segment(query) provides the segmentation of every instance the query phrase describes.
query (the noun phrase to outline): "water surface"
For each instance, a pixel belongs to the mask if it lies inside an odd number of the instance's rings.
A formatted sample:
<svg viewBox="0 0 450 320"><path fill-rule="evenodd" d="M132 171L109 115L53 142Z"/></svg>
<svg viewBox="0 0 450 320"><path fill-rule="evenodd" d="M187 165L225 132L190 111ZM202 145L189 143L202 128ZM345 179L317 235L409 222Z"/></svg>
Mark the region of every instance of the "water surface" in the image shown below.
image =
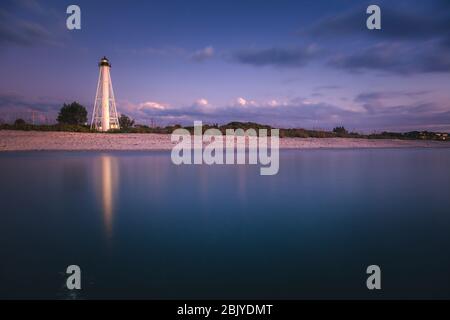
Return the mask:
<svg viewBox="0 0 450 320"><path fill-rule="evenodd" d="M167 152L33 152L0 154L0 186L1 202L0 225L0 298L300 298L450 298L450 149L368 149L364 150L337 150L281 151L279 175L259 176L259 166L174 166ZM65 289L65 268L72 264L80 265L82 272L82 290L74 294ZM382 270L382 292L373 292L366 289L366 266L378 264Z"/></svg>

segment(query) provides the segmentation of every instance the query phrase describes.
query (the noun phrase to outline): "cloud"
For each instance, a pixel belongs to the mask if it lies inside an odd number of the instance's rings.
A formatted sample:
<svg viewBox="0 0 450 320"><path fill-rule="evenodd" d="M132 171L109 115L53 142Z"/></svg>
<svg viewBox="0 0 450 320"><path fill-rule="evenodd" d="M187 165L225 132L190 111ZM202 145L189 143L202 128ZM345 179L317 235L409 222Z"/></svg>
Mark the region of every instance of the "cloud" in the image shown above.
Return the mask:
<svg viewBox="0 0 450 320"><path fill-rule="evenodd" d="M257 104L254 100L250 100L242 97L238 97L233 101L231 105L234 106L241 107L245 107L256 106Z"/></svg>
<svg viewBox="0 0 450 320"><path fill-rule="evenodd" d="M433 0L425 2L413 1L407 5L401 3L381 2L382 18L382 28L380 32L366 30L366 6L358 5L348 10L324 18L300 31L301 36L313 40L315 44L298 48L276 48L240 50L232 54L232 60L244 64L256 66L270 66L296 68L303 67L312 61L317 59L329 66L354 73L373 71L402 75L406 75L422 73L445 73L450 72L450 10L443 10L450 7L441 0Z"/></svg>
<svg viewBox="0 0 450 320"><path fill-rule="evenodd" d="M287 99L277 98L261 101L255 101L240 97L228 105L214 106L205 98L201 98L189 105L172 106L166 103L151 100L138 103L118 101L118 111L135 119L139 123L148 123L156 121L158 125L176 124L191 125L196 120L201 120L207 123L225 123L233 121L251 121L283 127L301 127L309 129L331 129L336 126L343 125L351 130L360 130L368 132L375 130L382 130L399 131L432 129L437 130L450 130L450 105L433 103L427 99L433 96L431 91L373 91L363 92L354 97L354 102L362 106L358 109L350 110L344 105L336 105L313 99L299 98ZM0 119L11 122L20 116L30 122L34 115L37 121L54 122L58 111L63 102L48 98L39 98L29 99L20 95L4 93L0 95ZM44 115L44 120L40 119Z"/></svg>
<svg viewBox="0 0 450 320"><path fill-rule="evenodd" d="M49 111L59 110L63 103L62 101L55 101L54 99L46 98L37 98L31 99L18 94L10 93L0 93L0 110L23 110L45 111Z"/></svg>
<svg viewBox="0 0 450 320"><path fill-rule="evenodd" d="M55 12L51 9L44 9L40 4L35 1L27 0L23 0L16 2L6 1L6 3L0 10L0 45L17 45L21 46L50 45L59 45L56 31L50 32L48 24L55 20L60 20L59 16L55 16Z"/></svg>
<svg viewBox="0 0 450 320"><path fill-rule="evenodd" d="M45 8L37 1L35 0L15 0L15 1L19 6L28 11L37 14L45 14L46 12Z"/></svg>
<svg viewBox="0 0 450 320"><path fill-rule="evenodd" d="M201 98L187 106L172 106L165 103L150 101L138 103L134 103L127 101L122 101L118 103L118 109L119 113L127 114L138 121L146 122L146 121L158 119L166 124L187 123L192 120L201 119L214 113L215 109L206 98Z"/></svg>
<svg viewBox="0 0 450 320"><path fill-rule="evenodd" d="M402 108L398 104L405 105L405 100L415 105L420 105L424 106L428 105L432 105L431 103L417 102L421 100L425 99L430 92L428 91L386 91L384 92L367 92L361 93L355 97L354 101L359 104L370 114L388 113L385 111L387 110L400 112ZM419 111L419 109L415 109L414 106L411 110ZM430 108L428 111L432 111Z"/></svg>
<svg viewBox="0 0 450 320"><path fill-rule="evenodd" d="M265 105L266 105L270 107L276 107L285 106L289 105L289 102L279 100L275 99L270 99L272 100L267 101ZM306 100L302 103L308 104L309 101Z"/></svg>
<svg viewBox="0 0 450 320"><path fill-rule="evenodd" d="M405 130L425 130L429 129L446 131L450 129L450 105L446 104L438 104L427 100L432 92L426 91L387 91L383 92L365 92L361 93L355 97L354 101L361 104L362 107L366 112L349 121L358 121L359 125L368 127L394 131Z"/></svg>
<svg viewBox="0 0 450 320"><path fill-rule="evenodd" d="M209 104L208 100L204 98L199 98L201 99L196 100L194 104L195 106L204 107L208 106Z"/></svg>
<svg viewBox="0 0 450 320"><path fill-rule="evenodd" d="M51 35L49 31L43 26L37 23L20 19L15 17L4 11L0 9L0 44L12 44L25 46L29 46L34 45L40 43L47 43L51 41Z"/></svg>
<svg viewBox="0 0 450 320"><path fill-rule="evenodd" d="M323 37L335 37L341 35L354 35L355 33L359 33L366 30L365 18L366 20L365 9L361 6L340 13L336 13L331 16L326 17L319 20L310 26L301 29L298 33L302 36Z"/></svg>
<svg viewBox="0 0 450 320"><path fill-rule="evenodd" d="M355 99L356 102L365 102L365 103L369 102L378 101L384 99L388 99L392 98L403 97L416 98L427 94L431 92L424 90L420 91L390 91L380 92L382 91L367 92L361 93L356 96Z"/></svg>
<svg viewBox="0 0 450 320"><path fill-rule="evenodd" d="M181 57L185 59L189 59L196 62L203 62L214 57L215 53L215 49L211 46L206 47L196 51L191 54L187 49L175 46L162 46L160 47L148 47L132 48L116 47L115 50L117 53L125 55L133 55L146 57L147 56L157 57L172 58L176 58Z"/></svg>
<svg viewBox="0 0 450 320"><path fill-rule="evenodd" d="M366 6L361 4L349 9L321 19L311 25L304 28L298 32L304 37L310 37L319 43L328 45L329 53L336 52L329 60L328 65L352 72L379 71L406 75L420 73L435 73L450 72L450 13L448 1L439 0L421 1L411 0L406 3L402 2L382 1L377 4L381 7L382 31L369 31L366 27Z"/></svg>
<svg viewBox="0 0 450 320"><path fill-rule="evenodd" d="M352 53L338 55L330 59L327 63L331 66L353 72L360 72L369 70L386 72L405 75L419 73L435 73L450 72L450 56L448 51L443 49L441 45L437 43L429 43L426 45L407 45L389 42L390 43L380 43Z"/></svg>
<svg viewBox="0 0 450 320"><path fill-rule="evenodd" d="M359 36L367 38L377 37L386 39L387 38L398 40L408 40L444 38L449 40L450 36L450 13L448 1L437 0L421 1L409 0L407 6L400 2L384 1L380 2L382 21L382 32L368 32L365 22L367 18L366 11L367 6L359 5L349 10L329 16L319 20L311 26L301 30L299 34L306 35L310 35L314 37Z"/></svg>
<svg viewBox="0 0 450 320"><path fill-rule="evenodd" d="M286 127L306 127L308 128L317 127L319 123L324 126L331 126L341 123L342 119L354 113L327 103L317 102L313 102L306 99L294 99L284 102L280 100L273 99L265 102L255 104L252 108L244 108L237 106L229 106L220 109L220 117L223 122L231 121L235 120L240 121L250 121Z"/></svg>
<svg viewBox="0 0 450 320"><path fill-rule="evenodd" d="M204 98L198 100L189 106L177 106L179 107L168 106L165 108L140 108L142 103L127 107L128 111L135 110L131 115L137 119L142 121L146 121L150 119L157 119L159 123L173 124L178 123L188 125L192 125L193 121L197 120L201 120L207 123L226 123L232 121L249 121L288 126L304 126L308 127L317 126L318 122L328 123L329 124L338 121L346 115L350 115L352 112L324 103L317 103L304 99L293 99L289 101L284 101L281 99L273 99L266 101L258 102L240 97L235 100L232 104L218 107L212 107L210 103ZM122 105L118 106L120 112L124 109Z"/></svg>
<svg viewBox="0 0 450 320"><path fill-rule="evenodd" d="M425 102L421 103L402 104L378 106L371 108L365 116L358 119L360 125L368 127L394 131L405 130L425 130L431 128L435 130L450 131L450 111L444 109L440 106L434 103Z"/></svg>
<svg viewBox="0 0 450 320"><path fill-rule="evenodd" d="M248 104L247 100L241 97L240 97L236 99L236 104L242 106L246 106Z"/></svg>
<svg viewBox="0 0 450 320"><path fill-rule="evenodd" d="M173 57L186 56L186 50L182 48L174 46L162 46L160 47L145 47L135 48L115 47L115 51L119 53L119 54L128 55L146 56L165 57Z"/></svg>
<svg viewBox="0 0 450 320"><path fill-rule="evenodd" d="M214 48L212 46L208 46L195 52L191 55L191 60L199 62L202 62L209 59L213 57L215 52Z"/></svg>
<svg viewBox="0 0 450 320"><path fill-rule="evenodd" d="M154 110L152 109L160 110L164 110L166 109L166 105L156 102L149 101L147 102L146 102L139 104L138 110Z"/></svg>
<svg viewBox="0 0 450 320"><path fill-rule="evenodd" d="M276 99L272 99L256 102L258 101L246 99L242 97L239 97L234 100L230 106L233 107L254 107L258 108L265 107L273 107L284 106L288 105L288 102L282 100Z"/></svg>
<svg viewBox="0 0 450 320"><path fill-rule="evenodd" d="M37 123L55 123L57 115L64 102L72 102L70 101L62 101L62 100L49 97L26 97L22 95L14 93L0 93L0 122L12 122L17 118L21 118L29 122L34 121Z"/></svg>
<svg viewBox="0 0 450 320"><path fill-rule="evenodd" d="M171 108L168 104L152 101L147 101L135 104L128 101L118 101L118 113L125 114L132 117L132 118L139 119L147 118L147 116L157 115L165 110Z"/></svg>
<svg viewBox="0 0 450 320"><path fill-rule="evenodd" d="M239 98L234 99L230 105L230 107L234 107L247 108L252 107L254 108L271 107L285 106L289 104L285 100L277 99L272 99L261 101L257 101L248 99L241 97L237 97Z"/></svg>
<svg viewBox="0 0 450 320"><path fill-rule="evenodd" d="M301 127L309 129L331 129L336 126L343 125L351 130L360 130L368 132L375 130L423 130L427 128L432 128L436 130L450 130L450 105L440 105L427 101L429 92L423 91L393 91L389 92L364 92L354 97L354 102L361 104L361 108L350 110L344 105L336 105L325 102L303 98L283 99L272 99L260 102L239 97L228 105L217 106L213 107L210 102L203 98L189 105L183 106L173 106L165 105L165 108L152 107L140 109L138 116L133 116L139 121L155 120L160 125L174 124L191 125L196 120L201 120L205 123L225 123L233 121L255 122L283 127ZM118 111L122 110L121 104Z"/></svg>
<svg viewBox="0 0 450 320"><path fill-rule="evenodd" d="M289 67L302 67L320 55L320 51L314 44L299 48L280 48L258 49L251 49L243 50L233 53L232 58L234 61L245 64L256 66L266 66Z"/></svg>

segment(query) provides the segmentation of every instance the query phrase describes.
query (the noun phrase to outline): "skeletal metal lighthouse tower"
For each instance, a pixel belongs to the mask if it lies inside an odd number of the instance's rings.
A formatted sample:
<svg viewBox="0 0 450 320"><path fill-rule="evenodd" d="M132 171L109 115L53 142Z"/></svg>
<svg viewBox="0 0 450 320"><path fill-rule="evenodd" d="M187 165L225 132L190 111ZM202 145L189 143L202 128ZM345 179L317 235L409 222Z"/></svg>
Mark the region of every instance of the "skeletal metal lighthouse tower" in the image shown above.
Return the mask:
<svg viewBox="0 0 450 320"><path fill-rule="evenodd" d="M92 116L91 129L95 129L101 131L107 131L111 129L119 129L119 124L118 117L114 95L110 74L111 65L106 57L103 57L99 63L100 70L94 107Z"/></svg>

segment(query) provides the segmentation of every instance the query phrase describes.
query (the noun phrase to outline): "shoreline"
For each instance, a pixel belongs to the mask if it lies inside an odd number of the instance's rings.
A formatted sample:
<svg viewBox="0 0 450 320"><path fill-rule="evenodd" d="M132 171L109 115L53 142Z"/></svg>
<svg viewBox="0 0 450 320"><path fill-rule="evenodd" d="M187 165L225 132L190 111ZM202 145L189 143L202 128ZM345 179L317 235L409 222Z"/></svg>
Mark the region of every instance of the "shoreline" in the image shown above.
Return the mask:
<svg viewBox="0 0 450 320"><path fill-rule="evenodd" d="M168 151L178 143L170 141L170 134L140 133L111 134L99 133L54 132L0 130L0 152L29 151ZM414 140L384 139L338 138L286 138L280 138L280 149L358 149L381 148L450 148L450 141Z"/></svg>

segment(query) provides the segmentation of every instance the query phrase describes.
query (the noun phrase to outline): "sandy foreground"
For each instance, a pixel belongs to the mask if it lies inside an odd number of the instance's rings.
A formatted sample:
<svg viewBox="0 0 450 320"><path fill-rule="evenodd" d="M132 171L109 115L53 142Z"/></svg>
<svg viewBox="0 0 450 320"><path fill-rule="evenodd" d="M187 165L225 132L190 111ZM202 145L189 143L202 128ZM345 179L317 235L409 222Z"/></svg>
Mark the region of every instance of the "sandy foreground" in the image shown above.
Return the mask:
<svg viewBox="0 0 450 320"><path fill-rule="evenodd" d="M158 150L170 150L176 143L171 142L170 135L164 134L113 134L91 133L55 132L19 131L0 130L0 151L45 151L59 150L72 151L86 151L90 150L95 151L112 150L135 151ZM280 148L285 149L306 149L329 148L450 148L450 142L432 141L421 141L389 140L385 139L381 140L376 140L345 138L282 138L280 141Z"/></svg>

